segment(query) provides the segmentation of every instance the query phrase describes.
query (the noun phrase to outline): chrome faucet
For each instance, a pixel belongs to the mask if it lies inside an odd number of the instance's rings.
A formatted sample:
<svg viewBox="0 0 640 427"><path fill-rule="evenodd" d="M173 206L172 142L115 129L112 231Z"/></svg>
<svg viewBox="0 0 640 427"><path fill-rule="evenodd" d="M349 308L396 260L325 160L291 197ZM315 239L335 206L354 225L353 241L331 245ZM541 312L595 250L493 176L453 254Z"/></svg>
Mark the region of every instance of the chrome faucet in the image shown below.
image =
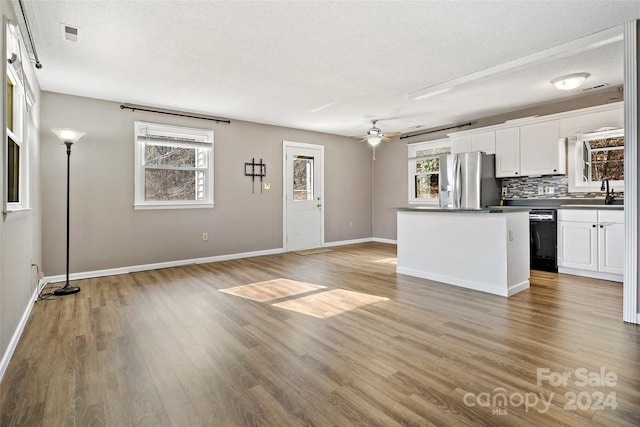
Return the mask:
<svg viewBox="0 0 640 427"><path fill-rule="evenodd" d="M611 190L609 186L609 181L607 177L602 178L601 187L600 191L605 191L606 188L605 203L607 205L612 205L615 198L615 194L612 188Z"/></svg>

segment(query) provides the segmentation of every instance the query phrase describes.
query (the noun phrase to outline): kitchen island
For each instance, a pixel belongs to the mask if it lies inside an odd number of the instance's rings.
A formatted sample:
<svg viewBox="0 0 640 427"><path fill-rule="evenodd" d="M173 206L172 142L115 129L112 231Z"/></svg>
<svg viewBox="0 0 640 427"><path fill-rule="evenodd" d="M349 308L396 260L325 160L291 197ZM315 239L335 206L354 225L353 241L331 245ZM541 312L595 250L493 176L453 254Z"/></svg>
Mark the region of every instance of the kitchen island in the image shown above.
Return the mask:
<svg viewBox="0 0 640 427"><path fill-rule="evenodd" d="M414 207L390 209L397 212L397 272L401 273L502 296L510 296L529 287L529 227L528 208L516 209L489 208L485 209L457 209Z"/></svg>

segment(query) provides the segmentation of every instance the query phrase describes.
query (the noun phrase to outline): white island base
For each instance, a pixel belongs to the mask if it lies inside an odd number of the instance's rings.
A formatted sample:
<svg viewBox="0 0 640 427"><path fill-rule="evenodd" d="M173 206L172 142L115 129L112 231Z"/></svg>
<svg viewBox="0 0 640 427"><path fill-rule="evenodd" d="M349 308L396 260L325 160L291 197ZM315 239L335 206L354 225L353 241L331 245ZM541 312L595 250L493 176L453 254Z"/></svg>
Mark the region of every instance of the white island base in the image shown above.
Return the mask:
<svg viewBox="0 0 640 427"><path fill-rule="evenodd" d="M396 272L502 296L510 296L529 287L530 259L529 226L528 211L510 211L494 209L472 211L464 210L397 208L397 251L398 261Z"/></svg>

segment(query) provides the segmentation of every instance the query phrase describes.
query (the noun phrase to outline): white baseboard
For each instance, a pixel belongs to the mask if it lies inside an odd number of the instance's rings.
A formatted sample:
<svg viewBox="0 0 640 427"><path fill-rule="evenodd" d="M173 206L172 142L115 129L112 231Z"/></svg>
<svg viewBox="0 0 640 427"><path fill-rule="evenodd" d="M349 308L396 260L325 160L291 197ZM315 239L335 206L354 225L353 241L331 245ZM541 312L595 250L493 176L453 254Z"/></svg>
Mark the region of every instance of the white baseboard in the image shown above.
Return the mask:
<svg viewBox="0 0 640 427"><path fill-rule="evenodd" d="M363 238L359 239L355 239L339 241L329 242L325 242L322 247L332 247L349 245L354 244L358 244L372 242L372 238Z"/></svg>
<svg viewBox="0 0 640 427"><path fill-rule="evenodd" d="M331 247L348 245L355 244L374 242L383 243L393 244L397 244L396 240L377 238L366 238L347 240L331 242L325 242L323 247Z"/></svg>
<svg viewBox="0 0 640 427"><path fill-rule="evenodd" d="M217 262L245 258L283 253L283 248L249 252L208 257L167 262L132 266L92 271L75 273L70 274L69 280L77 280L131 273L136 272L182 266ZM61 282L66 280L66 275L57 275L44 278L48 282Z"/></svg>
<svg viewBox="0 0 640 427"><path fill-rule="evenodd" d="M372 238L373 243L374 242L390 244L397 245L397 240L388 239L380 238L375 238L376 237Z"/></svg>
<svg viewBox="0 0 640 427"><path fill-rule="evenodd" d="M587 277L616 282L623 283L623 275L599 272L570 268L562 267L558 267L558 273Z"/></svg>
<svg viewBox="0 0 640 427"><path fill-rule="evenodd" d="M0 361L0 382L1 382L11 359L26 325L34 305L38 297L40 291L46 282L40 279L38 286L35 289L33 294L29 300L27 305L19 322Z"/></svg>

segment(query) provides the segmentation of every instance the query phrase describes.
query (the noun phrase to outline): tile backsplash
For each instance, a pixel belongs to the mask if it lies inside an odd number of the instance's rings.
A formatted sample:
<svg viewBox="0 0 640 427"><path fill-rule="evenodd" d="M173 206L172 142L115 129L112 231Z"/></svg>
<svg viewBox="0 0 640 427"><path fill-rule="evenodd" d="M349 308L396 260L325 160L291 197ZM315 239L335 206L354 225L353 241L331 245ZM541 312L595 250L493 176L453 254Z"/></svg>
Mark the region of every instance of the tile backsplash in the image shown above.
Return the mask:
<svg viewBox="0 0 640 427"><path fill-rule="evenodd" d="M574 198L578 199L589 198L604 198L604 192L581 193L568 193L568 178L565 176L543 176L541 177L502 178L502 188L506 190L506 195L502 198L506 200L521 199L527 199ZM540 186L553 189L553 193L546 193L539 195L538 192ZM618 198L622 198L622 191L616 191Z"/></svg>

